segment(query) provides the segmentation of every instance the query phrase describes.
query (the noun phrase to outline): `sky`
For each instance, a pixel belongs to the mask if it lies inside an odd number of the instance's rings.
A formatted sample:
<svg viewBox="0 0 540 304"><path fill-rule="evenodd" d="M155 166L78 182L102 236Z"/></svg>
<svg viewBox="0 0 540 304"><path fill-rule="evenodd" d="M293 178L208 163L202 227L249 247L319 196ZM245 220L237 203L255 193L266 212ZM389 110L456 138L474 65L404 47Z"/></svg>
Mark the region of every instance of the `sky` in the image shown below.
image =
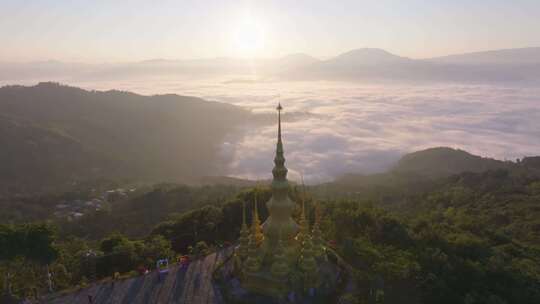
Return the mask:
<svg viewBox="0 0 540 304"><path fill-rule="evenodd" d="M50 60L92 62L134 61L160 58L179 59L226 57L278 57L293 53L306 53L319 58L327 58L356 48L367 47L381 48L396 54L413 58L425 58L450 54L495 49L540 46L540 0L430 0L330 1L326 0L268 1L188 1L60 0L0 0L0 61L33 61Z"/></svg>

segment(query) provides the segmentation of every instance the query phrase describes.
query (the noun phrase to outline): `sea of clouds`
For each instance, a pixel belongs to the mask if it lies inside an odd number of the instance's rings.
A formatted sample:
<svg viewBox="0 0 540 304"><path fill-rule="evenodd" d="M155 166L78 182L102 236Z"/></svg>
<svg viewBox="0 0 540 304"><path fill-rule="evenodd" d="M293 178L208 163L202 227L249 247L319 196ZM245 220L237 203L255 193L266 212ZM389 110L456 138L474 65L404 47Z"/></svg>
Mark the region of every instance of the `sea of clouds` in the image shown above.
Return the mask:
<svg viewBox="0 0 540 304"><path fill-rule="evenodd" d="M339 82L277 82L208 80L198 81L159 78L118 82L69 83L88 89L119 89L145 94L173 93L196 96L206 99L234 104L251 109L255 114L266 115L273 113L278 102L284 106L283 138L290 179L298 180L301 173L310 184L330 180L344 173L372 173L384 171L391 167L403 154L431 147L444 146L462 149L481 156L514 160L523 156L540 155L540 88L514 85L431 84L401 85L349 83ZM220 152L226 162L225 174L250 179L270 179L277 130L276 125L267 123L246 126L236 134L232 134L222 143Z"/></svg>
<svg viewBox="0 0 540 304"><path fill-rule="evenodd" d="M252 85L250 91L244 91L239 87L230 93L209 94L204 97L248 107L257 111L269 111L280 101L285 108L284 117L293 116L289 121L285 120L283 137L288 164L293 180L301 173L310 183L328 180L345 173L372 173L384 171L391 167L403 154L431 147L444 146L462 149L481 156L514 160L523 156L540 155L540 88L534 88L485 85L463 85L449 84L427 85L370 85L320 82L316 83L262 84ZM263 178L268 177L276 135L276 126L264 126L247 130L240 140L224 144L224 152L233 155L229 168L229 174L252 178ZM295 114L301 114L299 118L293 119Z"/></svg>

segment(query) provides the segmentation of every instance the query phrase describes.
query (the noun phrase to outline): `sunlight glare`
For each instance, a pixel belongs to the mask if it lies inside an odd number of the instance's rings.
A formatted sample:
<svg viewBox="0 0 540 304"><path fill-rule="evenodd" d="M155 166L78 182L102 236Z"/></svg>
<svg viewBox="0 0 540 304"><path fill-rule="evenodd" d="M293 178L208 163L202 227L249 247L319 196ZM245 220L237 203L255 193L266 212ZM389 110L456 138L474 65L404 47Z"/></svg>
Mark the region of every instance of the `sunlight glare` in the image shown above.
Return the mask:
<svg viewBox="0 0 540 304"><path fill-rule="evenodd" d="M261 53L265 46L265 32L259 20L259 22L253 18L249 17L250 18L244 18L237 26L233 37L234 47L239 56L244 57L255 57Z"/></svg>

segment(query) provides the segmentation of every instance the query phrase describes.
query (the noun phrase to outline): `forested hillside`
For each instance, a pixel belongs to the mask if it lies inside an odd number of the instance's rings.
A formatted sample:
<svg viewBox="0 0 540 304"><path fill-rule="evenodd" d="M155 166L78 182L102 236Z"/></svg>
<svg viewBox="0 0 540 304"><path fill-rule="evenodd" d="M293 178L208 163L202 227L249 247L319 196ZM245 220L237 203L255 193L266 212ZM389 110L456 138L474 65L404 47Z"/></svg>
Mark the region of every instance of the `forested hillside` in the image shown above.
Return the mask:
<svg viewBox="0 0 540 304"><path fill-rule="evenodd" d="M120 91L89 91L52 83L41 83L33 87L9 86L0 88L0 185L0 194L34 193L42 190L59 189L84 181L102 178L116 179L136 177L140 180L159 182L165 181L188 182L206 175L219 175L221 162L218 158L219 146L224 137L249 118L250 112L231 105L205 101L199 98L173 95L144 96Z"/></svg>
<svg viewBox="0 0 540 304"><path fill-rule="evenodd" d="M471 172L463 171L435 178L424 179L421 187L408 187L418 181L418 175L407 170L387 179L380 175L363 177L358 185L334 183L308 187L307 203L311 223L318 203L322 216L322 228L326 239L354 269L354 278L363 289L353 296L357 303L365 303L371 284L384 282L385 303L539 303L540 296L540 158L530 157L515 163L475 159L501 165ZM135 276L137 269L154 267L155 258L166 256L171 257L188 253L194 257L205 254L237 239L241 221L242 203L248 204L248 222L255 195L259 202L266 202L270 196L269 188L221 186L190 187L165 184L145 189L112 205L110 209L88 214L75 221L52 220L46 224L2 225L0 232L1 248L14 248L1 254L3 272L10 270L13 292L21 296L31 289L46 290L44 266L48 262L54 274L55 289L71 288L109 277L118 272L124 276ZM33 255L28 240L37 239L45 255ZM303 194L301 187L293 185L289 194L295 202L300 202ZM261 221L267 217L266 205L260 204ZM454 156L464 155L462 151L456 151ZM294 216L299 215L299 204ZM405 157L401 165L411 158Z"/></svg>
<svg viewBox="0 0 540 304"><path fill-rule="evenodd" d="M371 175L353 174L347 174L330 183L323 185L315 190L319 195L336 197L361 197L379 200L383 203L389 203L403 200L404 195L415 194L432 189L445 181L444 178L465 172L482 172L499 169L516 169L521 167L520 163L499 160L477 156L464 151L445 147L437 147L414 152L405 155L398 161L396 165L386 172ZM532 162L534 158L525 158L525 162ZM527 167L533 167L530 163Z"/></svg>

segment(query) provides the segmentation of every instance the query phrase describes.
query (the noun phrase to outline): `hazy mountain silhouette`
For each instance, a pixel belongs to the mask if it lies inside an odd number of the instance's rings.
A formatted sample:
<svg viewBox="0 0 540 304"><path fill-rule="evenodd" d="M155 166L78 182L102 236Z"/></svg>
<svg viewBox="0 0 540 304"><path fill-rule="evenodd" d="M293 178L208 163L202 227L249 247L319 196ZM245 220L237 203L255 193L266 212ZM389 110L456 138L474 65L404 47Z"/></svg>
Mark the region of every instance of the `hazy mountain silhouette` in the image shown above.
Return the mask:
<svg viewBox="0 0 540 304"><path fill-rule="evenodd" d="M293 54L278 58L243 59L239 58L219 58L184 60L155 59L137 62L106 64L93 64L67 63L52 61L19 64L9 63L0 63L0 81L13 81L43 79L53 79L63 81L78 81L97 80L101 81L162 76L198 78L206 78L212 76L228 76L255 75L263 79L296 80L341 80L390 81L485 82L540 82L540 48L530 48L498 50L455 55L425 59L412 59L392 54L382 49L370 48L363 48L350 51L326 60L320 60L305 54Z"/></svg>
<svg viewBox="0 0 540 304"><path fill-rule="evenodd" d="M285 71L310 65L320 60L305 54L292 54L283 57L275 58L248 59L238 58L228 58L224 57L204 59L182 60L177 60L157 59L133 63L128 63L104 68L94 72L101 77L108 77L111 75L123 75L127 77L155 75L171 75L195 77L224 76L222 75L249 75L255 72L261 76L269 76L279 72Z"/></svg>
<svg viewBox="0 0 540 304"><path fill-rule="evenodd" d="M410 59L392 54L384 50L375 48L363 48L361 49L355 49L337 56L333 58L329 59L324 62L325 65L333 65L337 66L341 65L346 66L350 65L361 66L380 65L393 64L408 63L412 61Z"/></svg>
<svg viewBox="0 0 540 304"><path fill-rule="evenodd" d="M472 65L483 65L487 64L492 65L497 65L501 64L508 65L517 65L540 64L540 47L533 47L529 48L509 49L469 53L445 56L428 59L428 61L438 63L449 64Z"/></svg>
<svg viewBox="0 0 540 304"><path fill-rule="evenodd" d="M414 60L392 54L382 49L368 48L364 48L350 51L326 60L299 67L298 69L288 70L286 75L281 75L286 78L301 79L315 79L338 80L364 79L377 80L397 78L401 75L408 77L404 71L410 71L414 66Z"/></svg>
<svg viewBox="0 0 540 304"><path fill-rule="evenodd" d="M291 54L277 58L268 58L250 59L221 57L217 58L180 60L173 60L160 58L135 62L96 64L68 63L54 61L22 63L0 63L0 81L9 81L20 82L21 80L52 79L63 81L80 81L97 80L102 81L107 80L141 78L159 76L172 76L182 78L204 78L217 76L240 75L251 75L255 72L260 76L271 76L277 73L310 65L320 60L305 54Z"/></svg>
<svg viewBox="0 0 540 304"><path fill-rule="evenodd" d="M190 181L202 176L219 174L221 160L217 162L219 146L225 136L250 116L249 112L231 105L205 101L198 98L174 95L143 96L127 92L113 91L102 92L85 90L51 83L41 83L33 87L11 86L0 88L0 184L16 192L20 189L35 189L45 186L65 185L78 180L101 178L118 178L127 177L140 180L175 181Z"/></svg>
<svg viewBox="0 0 540 304"><path fill-rule="evenodd" d="M535 48L504 50L457 55L428 59L412 59L395 55L381 49L365 48L350 51L330 59L289 71L287 75L281 75L286 78L299 79L309 79L383 81L412 81L493 82L507 81L514 82L540 82L540 48Z"/></svg>

